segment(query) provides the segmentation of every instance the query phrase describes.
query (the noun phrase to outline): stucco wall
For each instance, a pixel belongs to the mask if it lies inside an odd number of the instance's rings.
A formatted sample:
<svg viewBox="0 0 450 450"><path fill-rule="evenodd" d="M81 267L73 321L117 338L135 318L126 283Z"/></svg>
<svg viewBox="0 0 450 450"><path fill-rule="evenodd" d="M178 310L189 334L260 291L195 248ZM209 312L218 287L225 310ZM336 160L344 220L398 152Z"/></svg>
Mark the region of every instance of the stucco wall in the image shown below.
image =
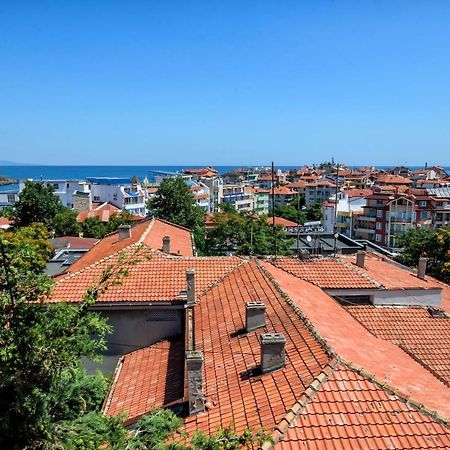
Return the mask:
<svg viewBox="0 0 450 450"><path fill-rule="evenodd" d="M182 309L135 309L131 310L112 310L101 312L107 319L109 324L113 326L113 333L107 336L108 350L105 355L121 355L152 344L160 340L174 336L182 332Z"/></svg>

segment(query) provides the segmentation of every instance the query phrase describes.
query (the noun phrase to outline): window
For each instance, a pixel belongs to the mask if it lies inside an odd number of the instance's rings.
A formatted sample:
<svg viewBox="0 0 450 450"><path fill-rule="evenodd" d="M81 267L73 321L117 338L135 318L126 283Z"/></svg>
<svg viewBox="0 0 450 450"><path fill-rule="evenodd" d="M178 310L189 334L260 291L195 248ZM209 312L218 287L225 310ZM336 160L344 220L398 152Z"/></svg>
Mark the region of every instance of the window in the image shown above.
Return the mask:
<svg viewBox="0 0 450 450"><path fill-rule="evenodd" d="M98 196L94 196L93 199L94 202L99 202L100 201L100 197Z"/></svg>
<svg viewBox="0 0 450 450"><path fill-rule="evenodd" d="M376 224L376 228L377 230L381 230L382 229L382 225L381 222L377 222Z"/></svg>
<svg viewBox="0 0 450 450"><path fill-rule="evenodd" d="M376 242L381 242L382 240L381 235L378 235L378 234L374 237L376 238Z"/></svg>
<svg viewBox="0 0 450 450"><path fill-rule="evenodd" d="M423 220L427 219L428 213L427 211L421 211L421 219Z"/></svg>
<svg viewBox="0 0 450 450"><path fill-rule="evenodd" d="M59 188L59 184L57 183L53 183L52 185L55 190L58 190Z"/></svg>
<svg viewBox="0 0 450 450"><path fill-rule="evenodd" d="M420 207L425 207L427 206L427 202L425 201L420 201L419 204Z"/></svg>
<svg viewBox="0 0 450 450"><path fill-rule="evenodd" d="M383 217L383 211L381 210L377 210L377 214L376 214L378 218L379 218Z"/></svg>
<svg viewBox="0 0 450 450"><path fill-rule="evenodd" d="M7 202L10 203L15 203L16 199L15 194L7 194Z"/></svg>

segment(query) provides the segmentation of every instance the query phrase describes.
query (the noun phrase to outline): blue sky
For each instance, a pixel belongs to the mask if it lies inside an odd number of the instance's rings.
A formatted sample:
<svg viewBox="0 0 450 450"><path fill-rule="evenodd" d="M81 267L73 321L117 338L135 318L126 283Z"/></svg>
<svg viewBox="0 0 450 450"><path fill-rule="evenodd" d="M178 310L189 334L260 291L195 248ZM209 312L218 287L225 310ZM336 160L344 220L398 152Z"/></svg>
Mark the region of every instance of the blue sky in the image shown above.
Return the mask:
<svg viewBox="0 0 450 450"><path fill-rule="evenodd" d="M0 4L0 160L48 164L264 164L293 165L335 159L352 164L450 163L450 0L360 1L169 1L47 1L3 0Z"/></svg>

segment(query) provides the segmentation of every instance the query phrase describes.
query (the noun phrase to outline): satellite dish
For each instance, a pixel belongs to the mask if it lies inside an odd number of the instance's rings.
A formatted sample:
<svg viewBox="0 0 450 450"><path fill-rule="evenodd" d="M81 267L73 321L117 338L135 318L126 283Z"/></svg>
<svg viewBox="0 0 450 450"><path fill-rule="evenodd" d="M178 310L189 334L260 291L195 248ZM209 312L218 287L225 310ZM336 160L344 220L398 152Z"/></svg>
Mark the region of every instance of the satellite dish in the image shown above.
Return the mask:
<svg viewBox="0 0 450 450"><path fill-rule="evenodd" d="M306 238L307 241L310 242L312 241L312 238L309 234Z"/></svg>
<svg viewBox="0 0 450 450"><path fill-rule="evenodd" d="M336 239L339 238L339 233L335 233L334 236Z"/></svg>

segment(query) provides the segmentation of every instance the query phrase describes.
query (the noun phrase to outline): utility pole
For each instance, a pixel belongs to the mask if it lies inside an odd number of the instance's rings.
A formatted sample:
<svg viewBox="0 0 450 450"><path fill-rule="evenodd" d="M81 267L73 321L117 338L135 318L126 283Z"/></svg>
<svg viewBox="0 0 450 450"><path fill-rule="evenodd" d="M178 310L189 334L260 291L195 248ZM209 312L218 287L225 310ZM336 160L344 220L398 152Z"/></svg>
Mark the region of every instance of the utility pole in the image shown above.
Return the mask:
<svg viewBox="0 0 450 450"><path fill-rule="evenodd" d="M300 257L299 234L300 234L299 225L300 227L299 221L300 203L300 193L298 189L297 196L297 237L297 257Z"/></svg>
<svg viewBox="0 0 450 450"><path fill-rule="evenodd" d="M277 237L276 232L275 217L275 213L274 192L275 188L274 173L274 163L272 160L271 169L271 173L272 203L272 224L274 239L274 254L276 258L277 256Z"/></svg>
<svg viewBox="0 0 450 450"><path fill-rule="evenodd" d="M338 201L339 181L339 163L337 163L336 181L335 186L335 210L334 225L333 229L334 233L334 256L336 259L337 249L337 226L338 206Z"/></svg>

